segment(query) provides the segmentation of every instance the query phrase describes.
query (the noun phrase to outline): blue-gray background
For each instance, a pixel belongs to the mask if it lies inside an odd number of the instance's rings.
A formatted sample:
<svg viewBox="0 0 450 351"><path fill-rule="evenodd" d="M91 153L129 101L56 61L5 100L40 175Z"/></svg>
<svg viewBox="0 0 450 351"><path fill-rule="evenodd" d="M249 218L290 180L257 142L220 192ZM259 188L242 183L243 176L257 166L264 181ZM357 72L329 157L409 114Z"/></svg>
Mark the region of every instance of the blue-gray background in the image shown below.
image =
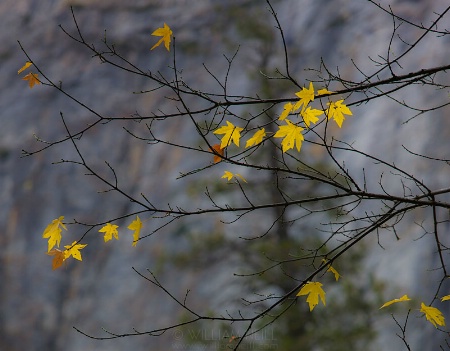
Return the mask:
<svg viewBox="0 0 450 351"><path fill-rule="evenodd" d="M101 342L82 337L71 328L75 325L92 334L101 334L101 326L115 332L153 329L177 321L179 311L166 297L132 272L131 267L158 269L163 254L182 249L185 242L165 231L141 242L134 249L124 230L119 242L92 241L83 253L83 263L71 262L70 267L51 271L51 258L45 254L47 244L41 237L42 231L51 220L61 215L87 222L103 221L134 210L128 201L114 194L95 194L103 187L94 179L84 176L84 170L71 164L51 165L55 160L77 158L70 144L59 145L32 157L20 158L21 149L32 150L38 146L34 135L52 142L65 134L59 115L62 110L73 130L80 129L92 120L92 115L53 89L38 86L30 90L16 73L26 60L18 45L18 39L36 63L56 82L60 80L69 93L105 116L129 116L136 112L145 115L160 108L170 110L171 106L162 93L138 95L131 92L148 89L148 81L101 64L58 28L58 23L74 32L69 5L74 6L80 26L87 40L98 44L105 34L128 59L147 69L170 75L170 55L161 48L149 51L156 39L149 34L165 22L173 28L178 45L178 62L185 80L201 90L217 90L217 85L203 67L203 62L220 77L224 76L227 65L223 55L231 56L240 44L240 51L230 77L230 92L250 95L256 92L254 75L261 62L260 51L269 50L270 67L283 67L280 40L276 34L268 49L238 30L237 22L263 15L271 29L275 25L264 1L182 1L98 1L3 0L0 5L1 25L0 165L0 350L162 350L170 348L176 335L132 338ZM377 69L373 60L386 55L393 28L392 18L368 2L344 0L282 0L273 2L283 27L291 55L292 72L301 83L315 76L305 68L318 68L321 57L333 71L338 66L342 78L357 81L362 78L354 64L369 74ZM355 108L338 136L359 148L396 164L428 182L435 189L448 186L448 169L412 156L402 146L435 157L448 157L448 107L403 123L415 113L387 98ZM86 134L79 144L91 164L103 167L105 160L114 164L122 185L133 194L147 193L155 204L201 205L205 196L193 195L185 180L175 180L179 174L210 162L209 155L191 157L177 149L152 147L132 139L121 127L145 136L145 125L131 123L111 123ZM403 223L400 242L387 234L382 250L374 237L366 265L381 278L395 282L394 297L404 292L430 302L434 290L427 290L434 282L426 271L437 266L435 250L431 240L413 241L423 233L415 221L422 222L431 214L423 212ZM230 284L232 270L223 269L224 262L202 273L169 271L163 277L164 285L180 294L189 289L196 289L192 305L226 308L227 297L239 294L238 285ZM400 63L399 74L448 63L449 39L431 35ZM427 25L449 4L444 0L388 1L400 16ZM417 87L395 96L419 108L446 103L449 92ZM166 139L197 138L188 121L179 121L156 126ZM418 349L429 349L432 324L414 320L409 342ZM387 334L385 329L392 326L392 318L376 322L381 334L372 349L398 349L402 344L393 331ZM376 188L383 170L362 158L348 158L345 165L355 170L365 168L369 186ZM404 41L414 41L422 32L405 24L399 31ZM205 175L205 182L220 178L224 169L218 166ZM396 39L389 55L399 55L407 46ZM385 182L392 192L403 192L399 179ZM211 218L202 227L218 225L218 218ZM439 29L450 28L450 20L447 16ZM69 237L74 240L82 233L79 229Z"/></svg>

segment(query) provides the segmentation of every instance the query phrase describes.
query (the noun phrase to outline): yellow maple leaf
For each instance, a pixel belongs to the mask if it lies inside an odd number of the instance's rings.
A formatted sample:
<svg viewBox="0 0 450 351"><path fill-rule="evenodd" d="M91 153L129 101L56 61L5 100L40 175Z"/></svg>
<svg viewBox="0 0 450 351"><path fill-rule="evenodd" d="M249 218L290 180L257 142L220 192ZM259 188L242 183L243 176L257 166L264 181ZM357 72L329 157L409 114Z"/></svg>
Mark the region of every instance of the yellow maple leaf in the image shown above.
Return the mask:
<svg viewBox="0 0 450 351"><path fill-rule="evenodd" d="M61 222L64 220L64 216L60 216L59 218L55 219L49 224L48 224L43 233L42 237L44 238L48 238L48 253L55 245L59 247L61 239L61 234L62 230L61 228L67 229L65 225Z"/></svg>
<svg viewBox="0 0 450 351"><path fill-rule="evenodd" d="M333 266L329 265L329 269L328 267L327 272L329 271L333 273L335 277L335 280L338 281L340 277L340 275L337 271Z"/></svg>
<svg viewBox="0 0 450 351"><path fill-rule="evenodd" d="M161 36L162 38L149 50L152 50L157 47L163 42L167 50L170 51L170 45L171 37L173 33L169 26L165 23L164 22L164 26L156 29L151 35L157 36Z"/></svg>
<svg viewBox="0 0 450 351"><path fill-rule="evenodd" d="M320 88L317 92L318 96L326 95L334 93L333 92L328 90L325 88L321 89Z"/></svg>
<svg viewBox="0 0 450 351"><path fill-rule="evenodd" d="M404 301L409 301L411 300L406 294L402 296L402 297L388 301L381 306L380 309L387 307L395 303L401 302Z"/></svg>
<svg viewBox="0 0 450 351"><path fill-rule="evenodd" d="M142 223L139 217L137 215L136 218L127 228L134 231L133 236L133 241L132 246L136 246L137 242L139 238L140 232L142 228Z"/></svg>
<svg viewBox="0 0 450 351"><path fill-rule="evenodd" d="M33 64L29 61L28 61L18 70L18 74L19 74L25 70Z"/></svg>
<svg viewBox="0 0 450 351"><path fill-rule="evenodd" d="M233 173L229 172L230 171L225 171L223 176L220 178L224 178L228 180L229 182L233 177Z"/></svg>
<svg viewBox="0 0 450 351"><path fill-rule="evenodd" d="M279 118L279 120L283 120L286 119L289 114L293 111L294 107L294 105L290 102L289 102L284 105L284 108Z"/></svg>
<svg viewBox="0 0 450 351"><path fill-rule="evenodd" d="M447 296L443 296L441 299L442 303L444 301L450 300L450 295L445 295Z"/></svg>
<svg viewBox="0 0 450 351"><path fill-rule="evenodd" d="M314 308L319 302L319 296L324 306L326 305L325 294L324 290L322 288L322 284L319 282L307 282L301 289L297 294L296 296L308 295L306 302L309 304L310 311L312 311Z"/></svg>
<svg viewBox="0 0 450 351"><path fill-rule="evenodd" d="M292 148L296 147L298 151L300 151L302 143L304 139L303 135L301 133L304 129L301 127L297 126L292 123L287 119L284 121L288 124L284 126L279 126L279 130L275 133L274 137L279 138L284 138L281 143L282 147L282 151L285 152Z"/></svg>
<svg viewBox="0 0 450 351"><path fill-rule="evenodd" d="M336 282L337 281L338 281L341 276L340 275L334 267L330 264L328 264L328 267L327 272L330 272L334 274ZM327 260L326 259L322 259L323 262L326 263L327 263Z"/></svg>
<svg viewBox="0 0 450 351"><path fill-rule="evenodd" d="M265 129L263 128L254 133L252 137L247 140L245 148L252 146L260 144L266 135Z"/></svg>
<svg viewBox="0 0 450 351"><path fill-rule="evenodd" d="M118 240L118 233L117 229L118 227L117 225L113 225L109 223L108 223L100 229L99 232L101 232L105 233L104 236L104 242L106 242L112 240L113 235L115 239Z"/></svg>
<svg viewBox="0 0 450 351"><path fill-rule="evenodd" d="M429 306L425 305L422 301L420 311L425 314L427 320L430 321L437 329L437 325L441 326L445 326L445 319L440 310L434 307Z"/></svg>
<svg viewBox="0 0 450 351"><path fill-rule="evenodd" d="M344 100L340 100L336 102L327 103L329 106L327 110L327 115L328 119L329 119L333 118L339 127L340 129L342 126L343 122L345 119L344 114L348 115L352 115L352 113L350 109L344 104L343 103Z"/></svg>
<svg viewBox="0 0 450 351"><path fill-rule="evenodd" d="M66 259L65 254L66 253L58 249L53 249L50 251L46 253L49 255L54 256L53 260L52 261L52 269L54 270L60 267L65 260Z"/></svg>
<svg viewBox="0 0 450 351"><path fill-rule="evenodd" d="M309 88L301 88L303 89L295 94L295 95L301 99L294 105L293 109L294 111L299 109L299 108L303 106L302 110L304 110L309 103L310 102L314 100L314 88L312 82L310 82Z"/></svg>
<svg viewBox="0 0 450 351"><path fill-rule="evenodd" d="M77 244L77 241L75 241L70 245L65 245L66 250L64 251L65 259L72 257L80 261L82 261L82 259L81 254L79 250L80 250L87 246L87 244Z"/></svg>
<svg viewBox="0 0 450 351"><path fill-rule="evenodd" d="M228 180L229 181L234 177L238 177L243 181L246 183L247 183L246 179L241 175L237 173L234 174L229 171L225 171L223 176L220 178L224 178Z"/></svg>
<svg viewBox="0 0 450 351"><path fill-rule="evenodd" d="M27 75L22 78L22 80L24 80L28 81L29 87L32 88L33 88L33 86L37 84L41 84L41 83L38 78L38 74L30 73L27 74Z"/></svg>
<svg viewBox="0 0 450 351"><path fill-rule="evenodd" d="M311 107L309 105L305 110L301 111L301 115L303 118L304 123L308 126L309 128L311 123L315 124L319 120L318 116L322 115L324 112L321 110L315 109L311 109Z"/></svg>
<svg viewBox="0 0 450 351"><path fill-rule="evenodd" d="M221 140L221 145L219 146L223 149L232 143L233 141L236 146L239 146L240 136L241 138L240 132L244 129L234 125L230 122L226 120L227 126L223 126L219 128L212 133L217 134L224 134L224 135Z"/></svg>

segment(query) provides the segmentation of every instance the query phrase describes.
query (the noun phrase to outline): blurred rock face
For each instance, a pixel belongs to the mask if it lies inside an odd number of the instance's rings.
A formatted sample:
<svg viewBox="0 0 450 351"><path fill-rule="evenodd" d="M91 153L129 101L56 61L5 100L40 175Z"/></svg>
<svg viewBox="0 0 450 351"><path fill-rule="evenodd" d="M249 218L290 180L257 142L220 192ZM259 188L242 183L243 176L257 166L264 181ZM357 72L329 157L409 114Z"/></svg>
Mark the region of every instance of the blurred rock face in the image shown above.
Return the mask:
<svg viewBox="0 0 450 351"><path fill-rule="evenodd" d="M96 342L83 337L72 329L74 325L94 335L100 335L102 325L116 332L146 329L173 322L177 310L175 305L162 303L163 295L133 273L131 266L141 269L154 267L160 254L169 248L176 250L178 244L164 231L132 248L120 242L90 244L82 264L73 264L58 271L51 271L51 259L45 255L46 244L41 237L42 231L51 220L61 215L89 224L120 216L132 210L132 205L116 194L96 194L101 188L99 182L84 176L84 170L73 164L51 165L60 160L77 160L77 156L69 142L29 157L19 158L21 149L32 151L45 145L34 138L53 141L66 135L60 116L61 111L72 129L79 130L97 119L90 112L54 89L40 86L31 89L15 74L27 59L16 43L18 39L36 64L51 79L62 84L71 95L103 116L147 115L158 109L171 109L170 102L161 95L132 94L148 89L149 82L143 78L100 64L81 46L68 38L57 25L61 24L69 33L76 33L69 5L72 5L85 39L99 45L104 36L128 59L143 68L170 76L168 55L148 51L156 39L149 34L165 22L172 26L179 48L179 64L185 80L204 90L217 90L216 82L204 71L203 62L214 72L224 72L226 64L222 54L231 55L241 43L241 49L230 77L230 85L239 93L251 95L256 92L250 75L258 62L258 44L235 30L232 23L255 13L253 1L231 1L227 12L220 1L136 1L131 4L121 1L95 1L5 0L0 4L2 92L0 99L0 207L1 248L0 261L0 350L121 350L125 347L147 351L149 340L142 338ZM339 66L341 76L357 81L362 78L350 59L362 70L373 71L373 62L367 58L385 54L392 29L391 17L380 14L375 6L361 2L345 1L286 1L273 2L285 31L287 43L292 49L291 65L300 82L312 77L302 69L318 66L321 57L332 67ZM193 200L186 195L187 182L174 180L180 172L192 169L209 159L194 159L175 149L168 152L130 138L122 126L139 135L146 135L146 125L132 122L115 122L92 129L80 140L79 145L90 164L107 171L104 161L113 164L123 187L134 194L149 193L154 203L189 203ZM399 146L404 144L420 154L434 149L437 155L447 145L437 142L446 139L450 127L445 116L448 108L436 112L433 124L418 118L405 125L401 124L411 117L390 100L357 109L342 136L356 141L357 146L405 167L410 171L430 180L436 188L446 184L445 170L430 169L427 163L417 162ZM404 60L402 73L445 64L444 45L432 37ZM394 10L412 21L429 23L446 4L442 1L394 2ZM188 121L155 125L163 137L196 140ZM179 293L199 283L196 272L182 276L174 270L162 282ZM398 96L420 106L438 104L443 95L417 88ZM373 168L366 160L355 158L347 163L351 169ZM161 349L170 343L170 336L151 339L152 349ZM413 249L401 263L403 267L416 260L418 252ZM404 285L421 291L411 275L406 274ZM409 30L401 33L412 41L419 35L418 31ZM375 168L371 178L375 185L382 170ZM272 65L282 64L282 59L274 52ZM71 242L82 235L82 228L71 234ZM398 41L391 51L400 52L405 49ZM262 1L258 8L272 21ZM382 276L388 267L380 264L377 268ZM427 336L418 336L415 342L420 346ZM241 6L240 12L232 11L232 6ZM275 50L281 49L277 38ZM425 257L432 264L434 257Z"/></svg>

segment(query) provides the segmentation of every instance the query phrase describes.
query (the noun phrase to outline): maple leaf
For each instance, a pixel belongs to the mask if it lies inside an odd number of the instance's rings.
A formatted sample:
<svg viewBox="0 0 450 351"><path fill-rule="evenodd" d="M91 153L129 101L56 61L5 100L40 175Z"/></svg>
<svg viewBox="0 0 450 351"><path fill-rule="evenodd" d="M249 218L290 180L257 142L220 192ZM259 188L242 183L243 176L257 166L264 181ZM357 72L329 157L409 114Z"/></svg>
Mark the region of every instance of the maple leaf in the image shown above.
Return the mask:
<svg viewBox="0 0 450 351"><path fill-rule="evenodd" d="M229 181L234 177L238 177L246 183L247 183L246 179L241 175L237 173L234 174L228 171L225 171L223 176L220 178L224 178L228 180Z"/></svg>
<svg viewBox="0 0 450 351"><path fill-rule="evenodd" d="M283 120L287 118L287 117L294 109L294 105L291 103L289 102L284 105L284 108L279 118L279 120Z"/></svg>
<svg viewBox="0 0 450 351"><path fill-rule="evenodd" d="M67 249L64 251L65 257L65 259L72 257L80 261L82 261L82 259L81 254L79 250L80 250L87 246L87 244L77 244L77 241L75 241L70 245L63 246Z"/></svg>
<svg viewBox="0 0 450 351"><path fill-rule="evenodd" d="M325 294L324 290L322 288L322 284L319 282L307 282L301 289L297 294L296 296L308 295L306 302L309 304L310 311L312 311L314 308L319 302L319 296L324 306L326 305Z"/></svg>
<svg viewBox="0 0 450 351"><path fill-rule="evenodd" d="M64 220L64 216L60 216L59 218L55 219L49 224L48 224L43 233L42 237L44 238L48 238L48 253L55 245L59 247L61 239L61 234L62 230L61 228L67 229L65 225L61 222Z"/></svg>
<svg viewBox="0 0 450 351"><path fill-rule="evenodd" d="M301 148L301 144L304 139L303 135L301 133L304 129L291 123L287 118L285 121L288 124L285 126L279 126L279 130L275 133L274 137L279 138L284 138L281 143L283 152L285 152L290 149L294 148L294 144L299 152Z"/></svg>
<svg viewBox="0 0 450 351"><path fill-rule="evenodd" d="M434 307L428 306L426 306L422 301L420 311L425 314L427 320L430 321L437 329L437 325L441 326L445 326L445 319L440 310Z"/></svg>
<svg viewBox="0 0 450 351"><path fill-rule="evenodd" d="M406 294L401 297L396 299L391 300L383 304L380 308L381 309L385 307L387 307L395 303L406 301L410 301L411 300Z"/></svg>
<svg viewBox="0 0 450 351"><path fill-rule="evenodd" d="M318 96L327 95L332 94L333 92L328 90L325 88L321 89L320 88L317 92Z"/></svg>
<svg viewBox="0 0 450 351"><path fill-rule="evenodd" d="M170 45L171 37L173 33L169 26L165 23L164 22L164 26L156 29L151 35L157 36L161 36L162 38L149 50L152 50L157 47L163 42L167 50L170 51Z"/></svg>
<svg viewBox="0 0 450 351"><path fill-rule="evenodd" d="M224 149L223 147L222 149L220 144L214 144L211 149L220 155L218 155L214 154L213 162L216 163L220 162L222 161L222 157L219 157L224 155Z"/></svg>
<svg viewBox="0 0 450 351"><path fill-rule="evenodd" d="M266 136L266 133L264 128L262 128L254 133L252 137L247 140L245 148L252 146L260 144L265 136Z"/></svg>
<svg viewBox="0 0 450 351"><path fill-rule="evenodd" d="M328 264L328 267L327 272L330 272L334 274L336 282L337 281L338 281L341 276L340 275L334 267L330 264ZM326 259L322 259L323 262L326 263L327 263L327 260Z"/></svg>
<svg viewBox="0 0 450 351"><path fill-rule="evenodd" d="M305 110L301 112L301 116L303 117L304 124L305 123L309 128L311 123L315 124L320 119L317 117L324 113L322 110L315 109L311 109L311 108L309 105Z"/></svg>
<svg viewBox="0 0 450 351"><path fill-rule="evenodd" d="M29 61L28 61L18 70L18 74L19 74L25 70L33 64Z"/></svg>
<svg viewBox="0 0 450 351"><path fill-rule="evenodd" d="M328 267L327 272L329 271L333 273L335 277L335 280L338 281L340 277L340 275L337 271L333 266L329 265L329 269Z"/></svg>
<svg viewBox="0 0 450 351"><path fill-rule="evenodd" d="M443 296L441 299L442 303L444 301L450 300L450 295L445 295L447 296Z"/></svg>
<svg viewBox="0 0 450 351"><path fill-rule="evenodd" d="M342 126L342 124L345 119L344 114L348 115L352 115L352 113L350 109L344 104L343 103L344 100L340 100L336 102L327 103L329 106L327 112L328 119L329 119L333 118L339 127L340 129Z"/></svg>
<svg viewBox="0 0 450 351"><path fill-rule="evenodd" d="M127 228L134 231L133 236L133 241L132 246L136 246L137 242L139 238L140 232L142 228L142 223L139 217L137 215L136 218Z"/></svg>
<svg viewBox="0 0 450 351"><path fill-rule="evenodd" d="M230 171L225 171L223 176L220 178L224 178L228 180L229 182L233 177L233 173L229 172Z"/></svg>
<svg viewBox="0 0 450 351"><path fill-rule="evenodd" d="M312 82L310 82L309 88L304 88L303 87L301 91L296 93L295 95L301 99L294 105L293 110L297 110L301 107L303 106L302 110L304 110L309 103L310 102L314 100L314 88Z"/></svg>
<svg viewBox="0 0 450 351"><path fill-rule="evenodd" d="M221 140L221 145L219 146L223 149L232 143L233 141L235 145L239 147L240 136L240 132L244 129L239 127L235 126L230 122L226 120L227 126L223 126L219 128L215 131L212 133L217 134L224 134L224 135Z"/></svg>
<svg viewBox="0 0 450 351"><path fill-rule="evenodd" d="M34 88L32 87L37 84L41 84L41 83L38 78L38 74L30 73L27 74L27 75L22 78L22 80L27 80L30 88Z"/></svg>
<svg viewBox="0 0 450 351"><path fill-rule="evenodd" d="M54 256L53 260L52 261L52 269L54 270L58 268L62 265L66 258L65 255L65 250L64 252L58 249L53 249L50 251L46 253L49 255Z"/></svg>
<svg viewBox="0 0 450 351"><path fill-rule="evenodd" d="M104 242L106 242L112 240L113 235L115 239L118 240L118 233L117 229L118 227L117 225L113 225L109 223L108 223L100 229L99 232L104 232Z"/></svg>

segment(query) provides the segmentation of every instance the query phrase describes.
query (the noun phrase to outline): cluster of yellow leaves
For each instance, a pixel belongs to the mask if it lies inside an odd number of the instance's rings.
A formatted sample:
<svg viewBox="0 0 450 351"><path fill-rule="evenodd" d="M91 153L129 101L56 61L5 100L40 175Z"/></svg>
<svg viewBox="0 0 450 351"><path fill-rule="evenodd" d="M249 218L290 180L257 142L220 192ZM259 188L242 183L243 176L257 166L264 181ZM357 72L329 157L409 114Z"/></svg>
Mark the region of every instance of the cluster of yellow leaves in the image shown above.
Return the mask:
<svg viewBox="0 0 450 351"><path fill-rule="evenodd" d="M33 72L29 73L22 78L22 80L28 81L29 87L32 88L37 84L41 84L41 83L38 78L38 74L32 73ZM32 63L28 61L18 70L18 74L22 73L24 71L29 68L32 64Z"/></svg>
<svg viewBox="0 0 450 351"><path fill-rule="evenodd" d="M445 319L441 311L437 308L431 306L425 305L422 301L420 311L420 312L424 314L427 320L431 323L437 328L439 326L445 326ZM384 308L396 303L408 301L412 301L407 295L403 295L402 297L388 301L379 308ZM450 300L450 295L447 295L443 297L441 299L442 302Z"/></svg>
<svg viewBox="0 0 450 351"><path fill-rule="evenodd" d="M282 138L281 144L283 153L295 148L300 151L304 138L303 133L305 129L302 125L308 128L319 121L319 116L325 114L328 119L333 119L340 128L345 120L345 115L352 115L351 110L344 104L344 100L339 100L335 102L328 102L325 110L314 109L309 104L314 101L315 97L321 97L333 93L325 89L318 90L316 95L312 81L308 86L295 94L299 99L294 103L290 102L286 103L279 117L279 121L284 121L286 125L280 125L273 136L275 138ZM215 155L214 158L214 163L220 162L221 158L216 153L223 155L223 150L233 143L239 147L242 129L229 121L225 121L227 126L221 126L212 133L222 135L219 147L213 146ZM266 135L265 129L261 128L254 133L247 141L245 147L248 148L259 144L263 142ZM288 118L288 116L298 114L301 118L295 123Z"/></svg>
<svg viewBox="0 0 450 351"><path fill-rule="evenodd" d="M282 112L279 117L279 121L285 121L287 125L283 126L279 126L279 129L274 136L275 137L283 138L282 145L283 153L295 147L300 151L302 141L304 140L302 132L305 129L297 125L302 122L307 128L311 128L311 124L316 124L319 120L319 116L325 113L328 119L333 119L340 128L345 118L344 115L352 115L352 113L348 107L342 102L345 100L340 100L336 102L327 102L328 108L324 110L315 109L308 105L313 102L316 95L312 81L310 82L309 87L305 88L295 94L299 99L296 103L289 102L285 104ZM301 118L299 122L295 123L288 119L289 115L298 114ZM317 93L318 97L333 93L325 89L320 89Z"/></svg>
<svg viewBox="0 0 450 351"><path fill-rule="evenodd" d="M45 229L42 236L44 239L48 239L48 247L47 254L53 257L52 266L53 270L59 268L68 258L72 257L82 262L82 258L80 250L86 247L88 244L80 244L76 241L72 242L72 244L64 246L65 250L60 250L59 248L62 237L62 229L67 230L67 228L63 222L65 216L61 216L58 218L53 220ZM104 242L110 241L113 237L117 240L119 239L118 232L118 226L107 222L99 231L100 233L104 233ZM134 219L127 228L133 231L133 239L132 246L136 246L142 227L142 222L138 216Z"/></svg>
<svg viewBox="0 0 450 351"><path fill-rule="evenodd" d="M325 297L326 293L322 288L323 284L319 282L306 282L297 294L296 296L308 295L306 301L308 304L311 312L315 306L317 306L319 302L319 297L325 307L326 305L326 299ZM327 262L324 258L323 262L328 266L327 272L333 273L337 282L341 276L337 271L331 264L327 264Z"/></svg>
<svg viewBox="0 0 450 351"><path fill-rule="evenodd" d="M62 238L62 229L67 230L67 227L63 224L64 216L60 216L59 218L53 220L45 229L42 236L44 239L48 239L48 247L47 254L55 257L54 258L52 264L52 268L55 269L61 266L64 261L71 257L76 259L82 261L80 250L87 246L86 244L78 244L77 241L72 242L72 244L64 246L65 250L63 251L58 249ZM56 246L58 248L53 248Z"/></svg>

